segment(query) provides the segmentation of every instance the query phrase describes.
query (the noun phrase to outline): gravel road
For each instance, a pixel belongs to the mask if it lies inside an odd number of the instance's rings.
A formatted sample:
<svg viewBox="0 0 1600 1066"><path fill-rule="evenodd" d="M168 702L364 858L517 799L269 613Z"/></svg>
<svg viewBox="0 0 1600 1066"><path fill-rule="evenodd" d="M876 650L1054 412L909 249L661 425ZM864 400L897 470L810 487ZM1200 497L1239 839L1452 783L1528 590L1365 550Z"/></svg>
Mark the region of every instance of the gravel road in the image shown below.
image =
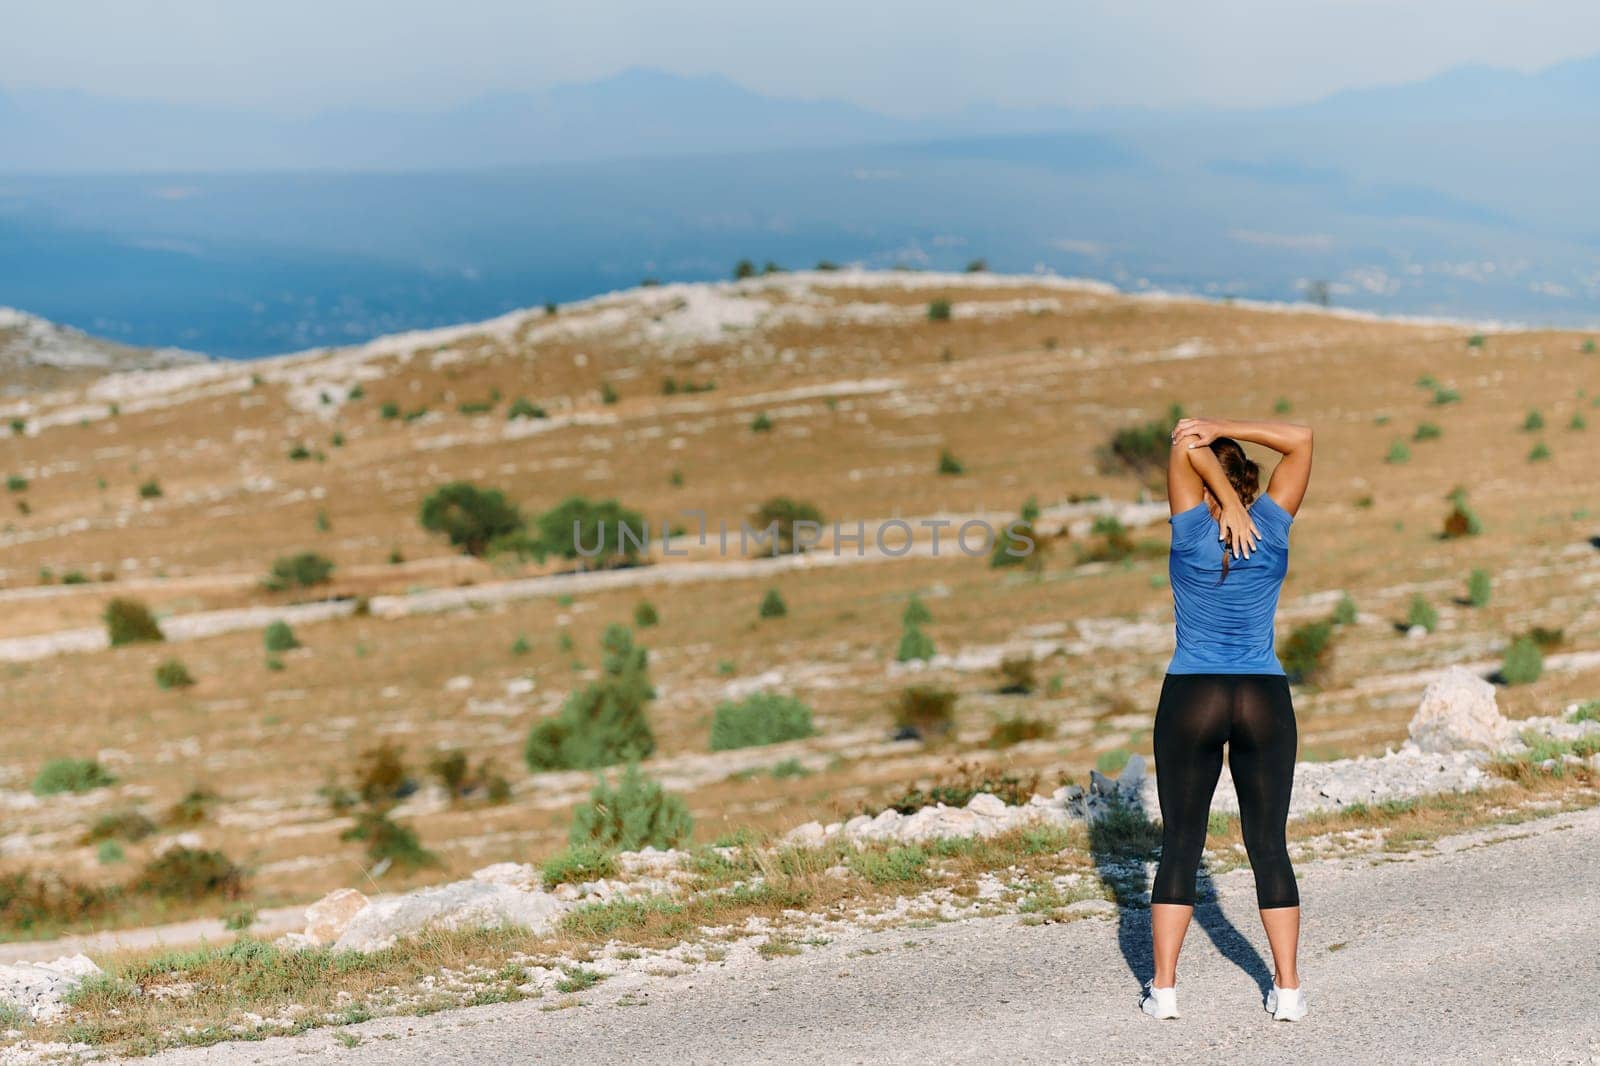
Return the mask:
<svg viewBox="0 0 1600 1066"><path fill-rule="evenodd" d="M1229 1063L1600 1063L1600 808L1516 826L1487 829L1443 841L1436 853L1365 857L1303 865L1300 872L1307 917L1301 968L1313 1014L1302 1024L1274 1023L1260 1008L1266 946L1255 914L1248 870L1218 877L1219 906L1202 908L1203 929L1192 929L1180 975L1181 1020L1156 1023L1136 1011L1148 946L1148 925L1142 912L1033 927L1009 916L861 933L794 956L719 965L622 989L603 983L567 1010L536 1001L456 1011L427 1018L382 1019L339 1031L361 1044L345 1048L332 1032L168 1053L142 1062L170 1066L331 1062L357 1064L484 1063L931 1063L1224 1062Z"/></svg>

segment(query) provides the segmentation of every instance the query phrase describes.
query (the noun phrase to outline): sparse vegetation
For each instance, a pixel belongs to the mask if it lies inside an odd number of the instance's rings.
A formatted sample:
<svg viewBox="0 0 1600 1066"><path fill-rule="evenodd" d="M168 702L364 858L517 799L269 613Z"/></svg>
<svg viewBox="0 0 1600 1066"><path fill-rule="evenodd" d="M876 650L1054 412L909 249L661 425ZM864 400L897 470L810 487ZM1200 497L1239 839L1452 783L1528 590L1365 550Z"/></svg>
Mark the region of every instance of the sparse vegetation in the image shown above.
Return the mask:
<svg viewBox="0 0 1600 1066"><path fill-rule="evenodd" d="M603 663L601 679L569 695L556 716L534 725L523 752L532 771L595 768L643 759L653 752L656 743L645 710L655 694L647 673L647 649L635 646L631 632L624 626L610 625L602 638Z"/></svg>
<svg viewBox="0 0 1600 1066"><path fill-rule="evenodd" d="M1467 503L1465 489L1457 488L1447 497L1452 506L1445 519L1443 533L1445 540L1481 534L1482 526L1477 516Z"/></svg>
<svg viewBox="0 0 1600 1066"><path fill-rule="evenodd" d="M133 884L134 890L166 899L191 900L212 896L236 900L244 894L245 872L219 851L177 845L163 851L148 862Z"/></svg>
<svg viewBox="0 0 1600 1066"><path fill-rule="evenodd" d="M634 606L633 617L635 626L640 629L652 627L659 623L659 616L655 607L649 601L641 601Z"/></svg>
<svg viewBox="0 0 1600 1066"><path fill-rule="evenodd" d="M1301 624L1293 629L1279 652L1279 658L1291 682L1316 686L1325 680L1331 666L1333 646L1333 625L1328 620Z"/></svg>
<svg viewBox="0 0 1600 1066"><path fill-rule="evenodd" d="M1358 616L1358 609L1354 600L1347 592L1342 594L1329 619L1336 625L1350 625L1356 623Z"/></svg>
<svg viewBox="0 0 1600 1066"><path fill-rule="evenodd" d="M302 552L287 556L281 556L274 560L268 575L263 584L266 589L276 592L297 589L311 588L328 583L331 579L334 568L333 561L315 552Z"/></svg>
<svg viewBox="0 0 1600 1066"><path fill-rule="evenodd" d="M991 729L986 745L992 749L1002 749L1027 741L1049 738L1055 732L1052 724L1041 719L1019 714L999 718Z"/></svg>
<svg viewBox="0 0 1600 1066"><path fill-rule="evenodd" d="M782 596L776 588L770 588L764 594L758 610L758 616L763 619L772 619L785 617L787 613L787 606Z"/></svg>
<svg viewBox="0 0 1600 1066"><path fill-rule="evenodd" d="M140 601L124 598L113 598L107 605L102 615L107 629L109 643L113 648L139 643L160 642L166 639L148 607Z"/></svg>
<svg viewBox="0 0 1600 1066"><path fill-rule="evenodd" d="M1545 423L1542 413L1536 409L1532 409L1526 414L1521 427L1524 432L1535 432L1541 430L1545 427Z"/></svg>
<svg viewBox="0 0 1600 1066"><path fill-rule="evenodd" d="M765 745L811 736L814 732L811 708L796 698L770 693L755 693L738 702L723 702L716 709L711 730L710 747L712 752Z"/></svg>
<svg viewBox="0 0 1600 1066"><path fill-rule="evenodd" d="M1029 695L1036 689L1037 683L1034 660L1030 655L1004 657L999 666L1000 684L997 692L1006 695Z"/></svg>
<svg viewBox="0 0 1600 1066"><path fill-rule="evenodd" d="M1406 628L1420 627L1429 633L1434 632L1438 625L1438 615L1436 610L1420 593L1414 595L1409 604L1404 624Z"/></svg>
<svg viewBox="0 0 1600 1066"><path fill-rule="evenodd" d="M509 404L506 417L508 421L523 419L535 420L548 418L548 414L544 408L531 402L525 397L518 397Z"/></svg>
<svg viewBox="0 0 1600 1066"><path fill-rule="evenodd" d="M637 564L650 539L645 518L614 499L596 500L574 495L536 517L533 536L508 535L495 544L495 550L510 550L529 555L542 563L548 556L567 561L579 560L583 569L599 569Z"/></svg>
<svg viewBox="0 0 1600 1066"><path fill-rule="evenodd" d="M569 835L569 844L612 850L635 850L648 846L664 849L675 847L689 839L694 823L682 799L665 792L659 784L646 778L636 765L630 764L614 786L601 779L597 780L587 803L577 808Z"/></svg>
<svg viewBox="0 0 1600 1066"><path fill-rule="evenodd" d="M269 624L263 632L263 641L266 652L273 654L290 651L300 647L300 643L286 621L280 619Z"/></svg>
<svg viewBox="0 0 1600 1066"><path fill-rule="evenodd" d="M465 481L457 481L444 486L427 497L420 506L419 519L422 528L431 532L445 534L451 543L469 555L483 556L496 538L520 532L523 527L523 519L518 509L498 489L483 489Z"/></svg>
<svg viewBox="0 0 1600 1066"><path fill-rule="evenodd" d="M80 843L86 845L97 844L104 841L138 842L154 834L157 830L156 823L134 808L99 815L80 839Z"/></svg>
<svg viewBox="0 0 1600 1066"><path fill-rule="evenodd" d="M1384 462L1393 465L1403 464L1410 461L1411 455L1410 449L1404 441L1397 439L1392 441L1384 458Z"/></svg>
<svg viewBox="0 0 1600 1066"><path fill-rule="evenodd" d="M929 302L927 309L927 317L930 322L947 322L951 320L953 313L952 303L947 299L943 298L937 298Z"/></svg>
<svg viewBox="0 0 1600 1066"><path fill-rule="evenodd" d="M160 663L154 671L155 681L159 688L166 690L188 688L196 683L194 678L183 662L176 659L169 659Z"/></svg>
<svg viewBox="0 0 1600 1066"><path fill-rule="evenodd" d="M957 696L954 690L936 685L912 685L901 692L894 707L892 721L897 730L912 731L921 738L929 739L944 736L954 727Z"/></svg>
<svg viewBox="0 0 1600 1066"><path fill-rule="evenodd" d="M1099 452L1101 467L1107 472L1127 471L1143 477L1165 470L1168 456L1172 446L1171 437L1172 428L1184 415L1182 407L1174 404L1169 410L1165 419L1119 429Z"/></svg>
<svg viewBox="0 0 1600 1066"><path fill-rule="evenodd" d="M1471 606L1480 608L1486 606L1491 600L1491 580L1487 571L1478 567L1469 574L1467 600Z"/></svg>
<svg viewBox="0 0 1600 1066"><path fill-rule="evenodd" d="M948 450L941 450L936 473L946 476L960 476L966 473L964 465Z"/></svg>
<svg viewBox="0 0 1600 1066"><path fill-rule="evenodd" d="M615 876L618 870L613 851L589 842L571 845L545 862L541 870L543 882L549 889L561 884L576 884Z"/></svg>
<svg viewBox="0 0 1600 1066"><path fill-rule="evenodd" d="M896 662L922 661L932 659L936 654L936 648L931 638L916 624L904 625L896 653Z"/></svg>
<svg viewBox="0 0 1600 1066"><path fill-rule="evenodd" d="M803 549L819 535L823 519L819 510L809 503L784 497L772 497L763 502L750 519L750 525L756 536L757 550L766 552L764 545L772 543L771 555L790 554Z"/></svg>
<svg viewBox="0 0 1600 1066"><path fill-rule="evenodd" d="M1543 655L1538 643L1530 636L1521 636L1514 639L1505 652L1498 678L1505 684L1513 686L1533 683L1541 676L1543 668Z"/></svg>

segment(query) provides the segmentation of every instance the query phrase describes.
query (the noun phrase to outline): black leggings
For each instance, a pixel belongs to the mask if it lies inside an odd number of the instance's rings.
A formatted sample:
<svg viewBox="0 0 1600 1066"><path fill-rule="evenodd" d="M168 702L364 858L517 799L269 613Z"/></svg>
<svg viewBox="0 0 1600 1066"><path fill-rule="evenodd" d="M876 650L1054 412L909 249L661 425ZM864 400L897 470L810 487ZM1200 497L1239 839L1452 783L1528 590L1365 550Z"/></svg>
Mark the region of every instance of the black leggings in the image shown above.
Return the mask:
<svg viewBox="0 0 1600 1066"><path fill-rule="evenodd" d="M1285 833L1298 737L1287 678L1268 674L1169 674L1165 678L1156 716L1153 742L1163 833L1161 858L1150 902L1194 906L1197 871L1203 855L1210 805L1223 762L1224 744L1239 803L1242 836L1255 877L1258 904L1261 909L1299 906L1298 890L1287 850Z"/></svg>

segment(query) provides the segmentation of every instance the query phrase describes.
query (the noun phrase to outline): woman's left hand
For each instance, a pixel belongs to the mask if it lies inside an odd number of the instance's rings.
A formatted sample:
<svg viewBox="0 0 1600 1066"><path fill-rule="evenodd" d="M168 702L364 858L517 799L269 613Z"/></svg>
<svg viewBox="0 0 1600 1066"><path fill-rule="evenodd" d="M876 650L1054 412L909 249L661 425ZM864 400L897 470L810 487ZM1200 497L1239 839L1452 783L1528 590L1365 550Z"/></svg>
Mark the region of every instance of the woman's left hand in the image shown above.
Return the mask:
<svg viewBox="0 0 1600 1066"><path fill-rule="evenodd" d="M1186 442L1189 447L1206 446L1223 435L1220 422L1216 420L1200 418L1182 418L1176 424L1172 432L1172 443Z"/></svg>

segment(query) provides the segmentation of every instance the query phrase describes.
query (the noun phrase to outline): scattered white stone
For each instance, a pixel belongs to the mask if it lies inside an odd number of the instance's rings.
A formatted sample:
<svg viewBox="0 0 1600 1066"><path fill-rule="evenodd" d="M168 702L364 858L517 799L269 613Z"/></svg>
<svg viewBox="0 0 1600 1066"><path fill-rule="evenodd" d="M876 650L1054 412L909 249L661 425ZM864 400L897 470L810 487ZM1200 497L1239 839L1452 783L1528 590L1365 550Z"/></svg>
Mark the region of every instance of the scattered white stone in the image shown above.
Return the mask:
<svg viewBox="0 0 1600 1066"><path fill-rule="evenodd" d="M460 692L470 690L474 683L474 679L468 675L458 675L447 680L444 685L445 690L453 692Z"/></svg>
<svg viewBox="0 0 1600 1066"><path fill-rule="evenodd" d="M65 1013L64 998L88 977L102 974L102 970L83 954L59 957L49 962L0 965L0 1001L24 1013L33 1021L50 1021Z"/></svg>
<svg viewBox="0 0 1600 1066"><path fill-rule="evenodd" d="M1426 638L1429 634L1428 629L1424 626L1419 624L1410 626L1406 629L1405 634L1406 639L1411 640L1420 640Z"/></svg>
<svg viewBox="0 0 1600 1066"><path fill-rule="evenodd" d="M479 869L472 874L472 880L492 884L504 885L525 890L536 888L542 884L542 875L539 869L531 865L511 862L501 862Z"/></svg>
<svg viewBox="0 0 1600 1066"><path fill-rule="evenodd" d="M1513 734L1513 726L1498 712L1493 685L1465 668L1453 665L1440 677L1427 686L1408 730L1411 743L1423 752L1449 752L1465 750L1497 751Z"/></svg>

